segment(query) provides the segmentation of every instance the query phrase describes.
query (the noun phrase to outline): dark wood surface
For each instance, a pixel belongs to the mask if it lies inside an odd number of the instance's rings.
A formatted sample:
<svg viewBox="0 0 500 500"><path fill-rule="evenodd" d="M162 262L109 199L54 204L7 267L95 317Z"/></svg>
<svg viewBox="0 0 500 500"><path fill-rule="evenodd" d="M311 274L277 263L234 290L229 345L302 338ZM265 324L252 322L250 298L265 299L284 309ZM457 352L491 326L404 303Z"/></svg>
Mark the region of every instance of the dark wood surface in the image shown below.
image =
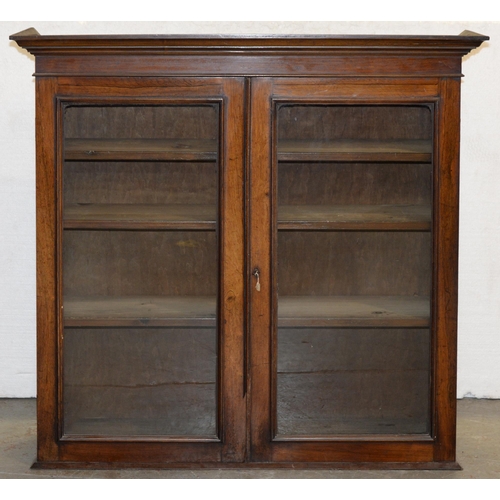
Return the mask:
<svg viewBox="0 0 500 500"><path fill-rule="evenodd" d="M217 157L215 141L206 140L184 139L66 139L65 144L65 160L70 161L140 160L171 161L215 161ZM357 140L338 140L333 142L280 141L278 148L278 160L291 162L310 161L342 161L431 162L432 142L424 140L395 140L391 141Z"/></svg>
<svg viewBox="0 0 500 500"><path fill-rule="evenodd" d="M113 326L117 327L130 326L162 326L169 327L192 326L206 326L216 327L216 297L195 296L191 297L165 297L143 296L107 297L100 296L71 298L67 296L64 303L64 322L66 327L93 327Z"/></svg>
<svg viewBox="0 0 500 500"><path fill-rule="evenodd" d="M279 296L278 301L278 327L309 326L350 327L375 326L406 327L424 327L429 326L430 312L429 301L427 297L383 296L300 296Z"/></svg>
<svg viewBox="0 0 500 500"><path fill-rule="evenodd" d="M62 238L63 250L63 283L65 296L99 295L103 296L146 295L152 296L165 295L216 296L218 288L218 272L217 235L215 231L184 231L70 230L65 230Z"/></svg>
<svg viewBox="0 0 500 500"><path fill-rule="evenodd" d="M455 429L459 95L462 56L489 38L470 32L454 36L41 36L33 28L10 37L36 56L37 119L38 465L155 466L306 466L455 467Z"/></svg>
<svg viewBox="0 0 500 500"><path fill-rule="evenodd" d="M10 36L21 46L37 56L37 74L110 75L227 75L239 76L278 75L289 76L291 72L322 76L327 75L382 75L405 76L409 74L451 76L460 76L461 58L489 38L479 34L460 36L412 36L402 35L384 36L378 35L364 36L342 35L296 36L275 36L271 35L251 36L133 35L41 36L31 30ZM164 58L159 62L158 55Z"/></svg>
<svg viewBox="0 0 500 500"><path fill-rule="evenodd" d="M54 143L56 144L53 102L56 84L53 79L46 79L36 84L36 100L37 104L36 123L36 211L37 229L36 238L37 252L36 279L37 293L37 460L47 462L58 460L59 454L55 428L59 420L57 399L59 386L57 368L59 364L59 332L57 311L59 306L57 277L56 273L58 257L57 248L56 190L54 168L56 160Z"/></svg>
<svg viewBox="0 0 500 500"><path fill-rule="evenodd" d="M326 438L337 435L378 435L429 434L430 424L430 411L428 397L429 374L430 370L429 329L378 329L280 328L278 332L277 401L277 440Z"/></svg>
<svg viewBox="0 0 500 500"><path fill-rule="evenodd" d="M68 359L64 371L64 433L65 437L76 436L163 436L191 438L198 436L217 441L217 390L216 386L217 358L216 331L214 327L191 329L160 328L134 330L121 328L105 329L65 329L65 355Z"/></svg>
<svg viewBox="0 0 500 500"><path fill-rule="evenodd" d="M279 231L277 235L277 284L279 296L300 295L317 295L321 296L336 295L426 296L430 296L432 267L431 256L431 232L395 231Z"/></svg>
<svg viewBox="0 0 500 500"><path fill-rule="evenodd" d="M432 142L424 140L396 140L392 141L358 140L352 140L324 141L320 142L300 141L280 141L278 145L278 160L291 162L314 161L351 161L355 162L365 161L402 162L406 161L417 162L430 162L432 153Z"/></svg>
<svg viewBox="0 0 500 500"><path fill-rule="evenodd" d="M375 326L394 327L429 327L430 314L429 299L425 297L385 296L280 296L278 311L278 327L297 327L311 326L322 327L350 327ZM66 296L64 303L64 323L66 327L92 327L157 326L174 327L187 326L214 327L216 323L216 297L194 296L138 296L108 297L104 296L76 297Z"/></svg>
<svg viewBox="0 0 500 500"><path fill-rule="evenodd" d="M435 270L434 287L436 312L434 316L435 339L434 374L435 420L434 429L436 440L434 460L456 460L456 395L457 351L458 281L458 208L459 192L460 106L459 102L460 88L460 80L449 79L441 82L441 92L443 97L442 110L438 124L440 148L439 157L439 167L435 172L435 182L438 186L435 192L435 204L437 208L434 216L440 227L436 233L434 247Z"/></svg>
<svg viewBox="0 0 500 500"><path fill-rule="evenodd" d="M66 139L65 144L65 160L70 161L81 160L102 160L120 160L127 161L136 160L143 161L147 160L166 161L215 161L217 157L215 141L187 139L73 139Z"/></svg>
<svg viewBox="0 0 500 500"><path fill-rule="evenodd" d="M88 229L92 228L109 229L118 229L122 228L133 229L142 229L146 228L163 229L194 230L198 229L207 230L216 230L216 207L208 205L171 205L117 204L75 204L64 207L64 228L71 229Z"/></svg>
<svg viewBox="0 0 500 500"><path fill-rule="evenodd" d="M288 205L278 207L278 228L285 230L295 229L308 230L328 229L333 230L358 230L362 229L379 230L403 230L428 231L431 227L430 207L415 205L347 205L343 206L305 205ZM125 228L145 229L216 230L216 210L214 206L206 205L192 205L97 204L81 204L64 206L64 229L121 229Z"/></svg>
<svg viewBox="0 0 500 500"><path fill-rule="evenodd" d="M278 229L307 229L316 230L320 229L339 230L410 230L429 231L431 227L431 218L430 207L415 205L411 206L405 205L349 205L341 206L307 205L286 205L278 207Z"/></svg>

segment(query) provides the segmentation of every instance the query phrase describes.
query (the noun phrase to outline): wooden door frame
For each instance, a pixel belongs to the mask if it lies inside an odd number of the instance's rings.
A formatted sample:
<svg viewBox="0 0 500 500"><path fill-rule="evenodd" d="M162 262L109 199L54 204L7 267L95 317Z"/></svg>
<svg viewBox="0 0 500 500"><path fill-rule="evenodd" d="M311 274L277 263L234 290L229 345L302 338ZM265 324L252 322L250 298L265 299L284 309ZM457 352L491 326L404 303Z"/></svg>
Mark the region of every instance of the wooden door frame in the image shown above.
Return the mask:
<svg viewBox="0 0 500 500"><path fill-rule="evenodd" d="M297 463L333 463L337 466L355 462L357 467L378 462L387 468L415 466L426 468L458 468L455 459L456 382L456 326L458 189L459 99L457 78L329 78L257 78L252 81L250 142L251 147L249 185L249 253L251 260L249 270L260 269L260 291L256 291L252 275L248 274L250 309L250 350L249 365L251 385L249 408L249 459L254 462ZM276 184L273 177L278 164L272 149L276 140L274 104L278 102L329 102L333 104L433 104L435 128L434 139L433 250L432 363L431 403L433 428L429 436L386 437L335 437L323 439L275 441L273 437L275 402L273 372L276 368L276 292Z"/></svg>
<svg viewBox="0 0 500 500"><path fill-rule="evenodd" d="M36 467L68 467L77 462L95 462L125 466L132 463L153 464L202 463L243 462L246 451L245 417L246 405L243 389L244 287L242 278L244 265L244 218L243 178L244 156L244 78L214 78L142 77L138 86L135 79L123 77L38 77L36 82L37 150L37 300L38 446ZM62 197L61 183L62 163L61 103L82 100L98 99L102 103L119 100L135 103L188 101L193 102L218 102L221 110L219 146L220 156L219 194L219 277L219 369L219 442L163 440L155 442L146 438L73 439L61 436L62 315L58 297L62 284L61 245L62 223L61 217Z"/></svg>

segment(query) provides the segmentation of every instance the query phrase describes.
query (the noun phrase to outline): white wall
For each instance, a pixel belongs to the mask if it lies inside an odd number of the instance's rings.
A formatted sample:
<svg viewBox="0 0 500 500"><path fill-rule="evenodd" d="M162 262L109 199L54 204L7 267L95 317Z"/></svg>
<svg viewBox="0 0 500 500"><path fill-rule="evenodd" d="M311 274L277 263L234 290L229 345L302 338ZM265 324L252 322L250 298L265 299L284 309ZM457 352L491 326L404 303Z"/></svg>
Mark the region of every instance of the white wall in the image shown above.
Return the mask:
<svg viewBox="0 0 500 500"><path fill-rule="evenodd" d="M41 34L144 33L256 33L279 34L291 33L358 34L418 34L455 35L466 29L489 35L492 40L464 59L462 97L461 195L458 396L500 398L500 79L500 23L388 22L294 22L173 22L157 23L105 22L28 22L0 22L0 152L0 355L0 397L32 397L36 394L35 373L35 233L34 120L34 59L7 39L10 34L34 26Z"/></svg>

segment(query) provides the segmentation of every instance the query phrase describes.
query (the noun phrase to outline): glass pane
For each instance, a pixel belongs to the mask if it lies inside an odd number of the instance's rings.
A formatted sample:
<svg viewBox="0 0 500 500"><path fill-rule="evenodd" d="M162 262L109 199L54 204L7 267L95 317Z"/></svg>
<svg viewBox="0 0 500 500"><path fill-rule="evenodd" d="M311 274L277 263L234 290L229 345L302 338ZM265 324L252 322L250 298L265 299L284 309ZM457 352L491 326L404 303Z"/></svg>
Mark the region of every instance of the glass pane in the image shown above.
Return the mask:
<svg viewBox="0 0 500 500"><path fill-rule="evenodd" d="M125 436L217 437L218 332L217 328L218 266L218 107L210 105L128 106L100 106L70 105L64 111L63 224L63 301L64 311L63 400L64 434L83 436Z"/></svg>
<svg viewBox="0 0 500 500"><path fill-rule="evenodd" d="M215 394L216 338L214 328L66 328L64 368L65 392L64 418L65 434L118 436L133 435L214 435L216 427Z"/></svg>
<svg viewBox="0 0 500 500"><path fill-rule="evenodd" d="M430 317L432 230L432 108L428 106L354 106L282 104L278 111L277 221L278 299L276 434L281 437L316 435L430 433Z"/></svg>

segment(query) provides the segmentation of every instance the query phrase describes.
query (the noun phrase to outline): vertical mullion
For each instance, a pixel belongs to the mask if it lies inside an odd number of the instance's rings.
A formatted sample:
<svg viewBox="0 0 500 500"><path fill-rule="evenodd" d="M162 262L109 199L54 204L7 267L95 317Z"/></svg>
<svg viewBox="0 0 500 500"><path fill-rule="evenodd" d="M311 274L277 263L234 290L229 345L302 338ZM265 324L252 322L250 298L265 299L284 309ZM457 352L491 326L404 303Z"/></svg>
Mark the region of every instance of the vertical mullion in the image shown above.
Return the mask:
<svg viewBox="0 0 500 500"><path fill-rule="evenodd" d="M250 323L249 327L250 337L249 369L250 373L250 453L252 461L266 461L270 460L271 430L271 336L272 320L271 315L272 293L271 247L272 231L272 186L271 175L272 165L271 142L271 102L272 80L267 78L253 79L251 92L250 157L249 189L250 211L249 246L250 264L247 278L250 306ZM260 292L255 288L256 280L252 274L255 269L259 270Z"/></svg>
<svg viewBox="0 0 500 500"><path fill-rule="evenodd" d="M221 238L220 247L221 277L220 298L221 302L219 323L221 336L221 369L222 397L220 410L222 414L222 461L239 462L244 461L246 449L246 397L241 393L245 375L244 370L245 284L243 279L245 266L244 207L244 80L240 78L230 78L223 81L224 99L221 110L223 114L221 140L222 159L220 163L221 173L221 212L219 221Z"/></svg>

